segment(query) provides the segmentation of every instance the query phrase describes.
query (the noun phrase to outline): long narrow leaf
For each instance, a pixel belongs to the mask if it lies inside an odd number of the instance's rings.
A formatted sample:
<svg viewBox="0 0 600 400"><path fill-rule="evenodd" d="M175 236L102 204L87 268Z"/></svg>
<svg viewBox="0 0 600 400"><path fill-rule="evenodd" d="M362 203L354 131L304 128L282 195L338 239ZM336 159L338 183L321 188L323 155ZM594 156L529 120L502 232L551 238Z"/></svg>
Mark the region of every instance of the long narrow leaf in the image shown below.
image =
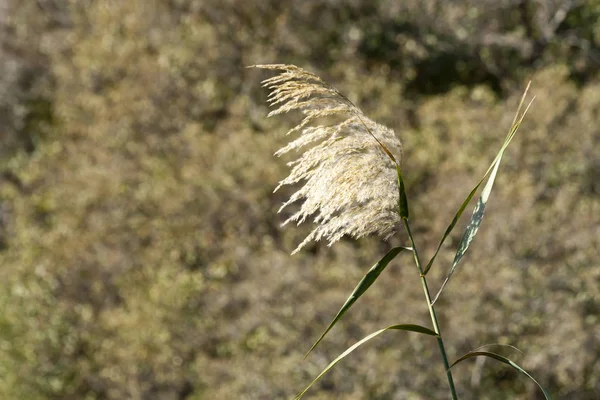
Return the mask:
<svg viewBox="0 0 600 400"><path fill-rule="evenodd" d="M396 165L397 174L398 178L399 192L399 213L400 217L404 219L408 219L409 217L408 201L407 199L404 182L400 167L399 165Z"/></svg>
<svg viewBox="0 0 600 400"><path fill-rule="evenodd" d="M459 244L457 252L454 259L449 273L442 284L432 303L433 305L437 300L452 276L457 266L466 252L472 241L477 233L483 218L487 202L500 164L500 160L498 160L481 194L474 209L470 222L467 226Z"/></svg>
<svg viewBox="0 0 600 400"><path fill-rule="evenodd" d="M350 295L327 328L307 353L305 358L312 352L325 336L341 318L356 301L359 297L363 295L366 291L375 281L381 273L394 258L402 251L408 249L404 247L395 247L388 252L384 257L371 268L361 280Z"/></svg>
<svg viewBox="0 0 600 400"><path fill-rule="evenodd" d="M453 261L452 266L448 275L442 284L433 301L432 304L436 302L454 273L456 268L466 252L477 233L482 221L484 214L486 205L489 199L504 152L516 133L531 103L530 102L524 113L516 121L513 125L505 142L495 159L491 173L486 184L483 189L475 207L471 218L460 241L457 252Z"/></svg>
<svg viewBox="0 0 600 400"><path fill-rule="evenodd" d="M484 348L489 347L495 346L502 347L507 347L520 353L523 355L524 355L523 351L512 345L499 343L493 343L489 344L483 345L475 349L474 351L478 351Z"/></svg>
<svg viewBox="0 0 600 400"><path fill-rule="evenodd" d="M453 363L450 367L450 369L459 363L467 359L475 357L482 356L489 357L506 364L509 365L525 375L529 378L540 388L544 395L547 400L551 400L551 396L541 385L536 379L525 370L511 360L498 354L489 352L481 351L474 351L468 353L461 357Z"/></svg>
<svg viewBox="0 0 600 400"><path fill-rule="evenodd" d="M527 105L525 111L521 114L520 112L529 88L529 83L522 97L510 130L507 135L501 148L483 176L477 184L470 192L459 208L445 232L433 256L428 263L424 271L424 275L429 271L439 252L444 242L453 230L461 216L479 188L492 172L494 178L503 155L506 149L516 133L533 100ZM477 231L485 208L485 201L482 205L478 203L473 214L471 221L467 229L471 228L473 235L467 235L466 231L462 238L468 242L464 248L462 239L459 246L459 252L462 248L462 253L458 258L458 262L465 252ZM493 178L488 179L489 190L490 192L493 185ZM477 225L472 222L478 217L480 217ZM454 271L455 265L453 265L452 272ZM487 196L489 197L489 191Z"/></svg>
<svg viewBox="0 0 600 400"><path fill-rule="evenodd" d="M293 400L298 400L318 381L336 364L361 345L388 330L401 330L415 332L432 336L438 336L435 332L422 326L411 324L401 324L399 325L393 325L375 332L369 335L350 347L328 365L306 388L295 396Z"/></svg>

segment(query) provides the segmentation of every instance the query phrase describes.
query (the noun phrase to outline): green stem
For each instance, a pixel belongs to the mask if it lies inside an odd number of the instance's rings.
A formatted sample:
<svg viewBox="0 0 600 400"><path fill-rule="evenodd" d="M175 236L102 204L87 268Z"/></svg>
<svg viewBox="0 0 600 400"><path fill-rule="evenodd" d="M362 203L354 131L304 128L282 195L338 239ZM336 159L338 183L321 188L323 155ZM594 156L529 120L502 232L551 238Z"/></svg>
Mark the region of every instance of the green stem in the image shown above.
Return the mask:
<svg viewBox="0 0 600 400"><path fill-rule="evenodd" d="M457 396L452 375L449 364L438 322L435 310L431 300L431 297L418 253L410 228L407 218L402 218L406 230L410 240L414 258L420 277L434 329L437 334L437 340L443 362L446 372L449 385L453 400L457 400Z"/></svg>

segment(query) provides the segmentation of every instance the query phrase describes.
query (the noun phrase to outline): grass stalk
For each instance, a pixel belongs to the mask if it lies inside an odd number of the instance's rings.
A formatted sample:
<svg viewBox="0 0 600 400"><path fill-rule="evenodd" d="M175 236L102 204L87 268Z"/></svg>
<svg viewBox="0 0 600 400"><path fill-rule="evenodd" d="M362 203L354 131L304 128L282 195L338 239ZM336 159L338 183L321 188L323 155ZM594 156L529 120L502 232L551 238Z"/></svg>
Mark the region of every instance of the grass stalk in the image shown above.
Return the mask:
<svg viewBox="0 0 600 400"><path fill-rule="evenodd" d="M448 382L453 400L457 400L458 398L456 392L452 374L445 349L445 348L434 306L432 302L425 274L424 274L418 251L413 238L409 223L407 218L402 218L404 226L409 237L416 266L420 275L421 281L433 326L434 330L437 335L436 339L438 344L446 373Z"/></svg>

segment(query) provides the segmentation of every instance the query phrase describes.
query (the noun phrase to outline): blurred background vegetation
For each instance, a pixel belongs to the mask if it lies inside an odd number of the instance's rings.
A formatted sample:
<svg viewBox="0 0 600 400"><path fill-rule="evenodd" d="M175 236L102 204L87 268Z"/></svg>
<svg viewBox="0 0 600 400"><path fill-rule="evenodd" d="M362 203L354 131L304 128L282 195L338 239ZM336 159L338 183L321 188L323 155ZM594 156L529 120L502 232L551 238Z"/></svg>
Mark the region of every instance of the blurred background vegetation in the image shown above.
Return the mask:
<svg viewBox="0 0 600 400"><path fill-rule="evenodd" d="M286 171L285 161L271 157L298 116L268 120L262 81L269 73L244 67L258 63L294 63L320 75L350 97L372 118L393 128L405 144L403 163L418 241L427 258L458 206L485 170L506 133L526 82L531 79L536 101L506 156L480 234L437 307L452 359L485 343L510 343L524 350L525 355L503 351L528 370L559 399L598 399L600 381L600 1L550 0L303 1L253 0L0 0L0 399L287 399L308 383L334 356L371 331L395 323L430 323L410 254L400 256L306 362L301 359L363 274L391 246L407 243L401 234L385 244L376 239L345 240L331 248L318 244L295 256L288 256L311 226L281 230L276 210L289 192L271 193ZM389 332L343 361L309 394L316 399L447 399L447 387L435 343L416 334ZM474 361L455 368L461 399L540 399L540 395L527 379L500 363ZM437 289L448 268L460 235L455 233L431 273L432 291Z"/></svg>

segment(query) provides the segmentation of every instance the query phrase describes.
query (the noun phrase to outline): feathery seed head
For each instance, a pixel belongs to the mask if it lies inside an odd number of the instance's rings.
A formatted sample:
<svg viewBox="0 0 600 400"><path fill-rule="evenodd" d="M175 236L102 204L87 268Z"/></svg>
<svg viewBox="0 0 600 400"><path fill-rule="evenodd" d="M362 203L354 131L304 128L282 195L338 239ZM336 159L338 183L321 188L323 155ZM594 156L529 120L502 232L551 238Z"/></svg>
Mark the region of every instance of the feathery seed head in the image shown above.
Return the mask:
<svg viewBox="0 0 600 400"><path fill-rule="evenodd" d="M317 226L296 249L292 255L313 240L327 239L330 246L345 235L358 238L371 234L376 234L386 239L392 235L401 219L398 213L399 192L396 167L401 150L401 144L392 130L369 119L348 99L315 75L293 65L271 64L254 67L283 71L278 75L262 82L271 91L268 102L278 107L270 112L269 116L300 110L306 117L287 133L301 132L300 136L275 153L278 157L294 150L302 153L298 159L288 164L291 168L289 176L280 182L275 191L284 185L300 184L304 185L285 202L279 211L292 203L303 200L300 210L283 223L293 222L299 224L312 217ZM328 125L309 126L317 119L329 116L341 117L341 122Z"/></svg>

